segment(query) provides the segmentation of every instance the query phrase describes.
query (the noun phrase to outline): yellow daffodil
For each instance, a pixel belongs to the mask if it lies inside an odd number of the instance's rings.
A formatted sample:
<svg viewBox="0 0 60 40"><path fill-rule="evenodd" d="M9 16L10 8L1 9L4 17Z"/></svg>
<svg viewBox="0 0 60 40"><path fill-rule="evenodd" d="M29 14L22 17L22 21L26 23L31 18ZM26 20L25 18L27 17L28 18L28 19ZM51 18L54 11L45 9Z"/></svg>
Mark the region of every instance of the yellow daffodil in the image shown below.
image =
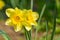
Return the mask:
<svg viewBox="0 0 60 40"><path fill-rule="evenodd" d="M0 10L2 10L5 5L4 1L0 0Z"/></svg>
<svg viewBox="0 0 60 40"><path fill-rule="evenodd" d="M36 20L39 18L37 17L39 17L37 12L33 12L32 10L28 10L24 9L26 10L21 10L17 8L13 9L12 8L8 8L6 11L6 15L10 18L6 21L6 25L10 25L14 26L14 28L16 32L21 30L23 26L25 27L27 31L30 31L32 27L32 25L36 26L37 24Z"/></svg>
<svg viewBox="0 0 60 40"><path fill-rule="evenodd" d="M27 31L31 30L33 24L35 27L37 25L36 21L38 18L38 13L36 12L31 11L33 10L24 10L25 12L26 19L25 20L26 24L25 25L26 30L29 30Z"/></svg>
<svg viewBox="0 0 60 40"><path fill-rule="evenodd" d="M10 25L14 26L14 28L16 32L21 30L22 26L23 19L23 15L21 10L17 8L13 9L9 8L6 10L6 15L10 18L6 21L6 25Z"/></svg>

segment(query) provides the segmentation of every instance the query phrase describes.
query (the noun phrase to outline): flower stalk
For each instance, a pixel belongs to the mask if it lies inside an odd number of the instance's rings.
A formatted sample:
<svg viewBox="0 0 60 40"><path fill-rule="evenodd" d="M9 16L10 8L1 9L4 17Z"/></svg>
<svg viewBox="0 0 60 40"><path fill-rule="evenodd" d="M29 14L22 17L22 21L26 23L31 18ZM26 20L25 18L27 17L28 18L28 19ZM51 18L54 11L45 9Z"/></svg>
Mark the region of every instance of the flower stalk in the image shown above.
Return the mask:
<svg viewBox="0 0 60 40"><path fill-rule="evenodd" d="M48 40L48 20L46 18L46 40Z"/></svg>
<svg viewBox="0 0 60 40"><path fill-rule="evenodd" d="M51 37L51 40L53 40L54 34L55 34L56 26L56 16L57 12L56 1L54 0L54 9L53 20L53 29Z"/></svg>

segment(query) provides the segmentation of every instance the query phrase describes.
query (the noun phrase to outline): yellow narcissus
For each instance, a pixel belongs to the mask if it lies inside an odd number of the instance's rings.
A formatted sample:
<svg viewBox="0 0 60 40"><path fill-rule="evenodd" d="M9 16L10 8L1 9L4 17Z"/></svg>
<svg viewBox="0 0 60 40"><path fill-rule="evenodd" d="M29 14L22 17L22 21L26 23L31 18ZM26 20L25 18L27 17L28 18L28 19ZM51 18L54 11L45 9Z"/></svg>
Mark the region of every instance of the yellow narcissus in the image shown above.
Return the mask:
<svg viewBox="0 0 60 40"><path fill-rule="evenodd" d="M6 21L6 25L12 25L14 28L16 32L21 30L23 26L25 27L27 31L30 31L32 27L32 25L36 26L37 24L36 20L37 20L39 16L38 17L38 13L34 12L31 10L21 10L17 8L13 9L12 8L8 8L6 11L6 15L10 18Z"/></svg>
<svg viewBox="0 0 60 40"><path fill-rule="evenodd" d="M0 10L2 10L5 5L4 1L0 0Z"/></svg>
<svg viewBox="0 0 60 40"><path fill-rule="evenodd" d="M31 30L33 24L35 27L37 24L36 20L37 20L39 16L37 12L33 12L32 10L25 10L25 15L26 17L25 22L26 22L25 26L26 30L29 30L27 31Z"/></svg>
<svg viewBox="0 0 60 40"><path fill-rule="evenodd" d="M13 9L12 8L8 8L7 10L6 8L6 15L10 18L6 21L6 25L10 25L14 26L14 28L16 32L21 30L22 28L23 16L23 15L21 10L17 8Z"/></svg>

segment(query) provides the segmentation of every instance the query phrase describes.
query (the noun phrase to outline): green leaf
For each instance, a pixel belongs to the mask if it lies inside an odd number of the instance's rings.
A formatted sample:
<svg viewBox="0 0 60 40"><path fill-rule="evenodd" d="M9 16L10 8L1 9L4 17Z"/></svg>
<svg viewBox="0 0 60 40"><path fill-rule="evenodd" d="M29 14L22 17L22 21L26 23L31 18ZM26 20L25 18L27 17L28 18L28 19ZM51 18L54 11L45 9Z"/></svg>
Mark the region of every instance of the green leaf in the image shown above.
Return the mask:
<svg viewBox="0 0 60 40"><path fill-rule="evenodd" d="M10 38L5 31L1 30L0 31L0 35L4 36L2 37L6 39L4 40L12 40Z"/></svg>
<svg viewBox="0 0 60 40"><path fill-rule="evenodd" d="M10 0L12 7L15 8L16 6L15 0Z"/></svg>

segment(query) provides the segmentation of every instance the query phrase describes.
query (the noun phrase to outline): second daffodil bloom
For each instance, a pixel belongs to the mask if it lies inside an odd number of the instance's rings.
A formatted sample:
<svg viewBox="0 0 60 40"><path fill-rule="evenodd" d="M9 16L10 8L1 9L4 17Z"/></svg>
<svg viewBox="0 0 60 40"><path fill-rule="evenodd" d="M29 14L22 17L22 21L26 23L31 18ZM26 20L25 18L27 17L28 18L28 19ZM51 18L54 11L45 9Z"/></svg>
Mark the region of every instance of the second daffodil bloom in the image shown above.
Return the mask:
<svg viewBox="0 0 60 40"><path fill-rule="evenodd" d="M6 10L6 15L10 18L6 21L6 25L10 25L14 26L14 28L16 32L21 30L23 26L24 27L25 27L27 31L30 31L32 27L32 25L36 26L37 25L36 21L38 18L38 14L37 13L32 11L33 10L21 10L17 8L14 9L10 8Z"/></svg>
<svg viewBox="0 0 60 40"><path fill-rule="evenodd" d="M33 12L32 10L24 10L25 12L26 19L25 20L25 24L26 22L25 27L28 31L31 30L32 26L32 25L37 26L37 24L36 20L37 20L39 16L37 12Z"/></svg>

